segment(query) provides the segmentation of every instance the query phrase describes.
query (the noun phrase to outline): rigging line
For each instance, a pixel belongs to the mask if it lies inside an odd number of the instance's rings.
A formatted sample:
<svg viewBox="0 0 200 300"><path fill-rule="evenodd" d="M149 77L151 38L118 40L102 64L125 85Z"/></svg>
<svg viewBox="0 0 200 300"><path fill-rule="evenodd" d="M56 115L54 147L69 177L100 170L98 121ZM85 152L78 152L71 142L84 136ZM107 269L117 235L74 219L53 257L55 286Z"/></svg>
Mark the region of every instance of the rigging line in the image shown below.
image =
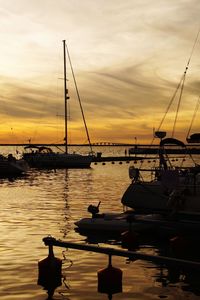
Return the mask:
<svg viewBox="0 0 200 300"><path fill-rule="evenodd" d="M186 68L189 66L190 62L191 59L195 48L197 43L200 32L200 27L197 33L196 38L193 45L190 56L188 60L187 67Z"/></svg>
<svg viewBox="0 0 200 300"><path fill-rule="evenodd" d="M182 97L184 85L187 71L193 54L196 44L197 43L200 32L200 29L199 29L195 40L192 48L190 56L188 60L188 63L187 63L183 78L183 82L181 86L181 90L178 103L177 108L176 114L175 118L174 123L172 134L172 137L174 137L175 128L178 115L179 110Z"/></svg>
<svg viewBox="0 0 200 300"><path fill-rule="evenodd" d="M90 151L93 152L91 143L89 135L89 133L86 122L84 114L82 105L79 92L78 90L77 83L75 77L74 71L72 65L70 56L69 51L67 46L66 44L67 53L69 61L72 74L74 82L77 95L81 111L84 124L87 136L88 141L89 143Z"/></svg>
<svg viewBox="0 0 200 300"><path fill-rule="evenodd" d="M173 102L180 87L184 79L185 73L185 71L183 75L181 78L180 82L179 82L175 91L170 101L163 117L157 130L158 131L160 131L160 129L162 125L169 110Z"/></svg>
<svg viewBox="0 0 200 300"><path fill-rule="evenodd" d="M186 76L186 73L188 68L186 66L186 69L184 73L183 80L181 87L181 89L178 102L176 113L172 132L172 137L174 137L174 135L177 119L179 110L182 97L184 85Z"/></svg>
<svg viewBox="0 0 200 300"><path fill-rule="evenodd" d="M194 120L196 116L196 114L198 110L200 103L200 95L197 100L196 106L194 111L191 123L189 128L188 131L186 138L188 138L189 135L193 124Z"/></svg>
<svg viewBox="0 0 200 300"><path fill-rule="evenodd" d="M164 115L163 119L162 119L160 124L158 130L159 131L165 119L166 115L168 112L173 102L177 92L180 87L180 86L182 82L182 89L183 91L183 87L185 79L185 78L190 62L195 48L199 37L200 31L200 27L199 29L196 36L191 52L187 63L185 69L183 76L182 76L180 81L170 102ZM179 98L179 102L181 99L182 98ZM182 91L181 94L182 96Z"/></svg>

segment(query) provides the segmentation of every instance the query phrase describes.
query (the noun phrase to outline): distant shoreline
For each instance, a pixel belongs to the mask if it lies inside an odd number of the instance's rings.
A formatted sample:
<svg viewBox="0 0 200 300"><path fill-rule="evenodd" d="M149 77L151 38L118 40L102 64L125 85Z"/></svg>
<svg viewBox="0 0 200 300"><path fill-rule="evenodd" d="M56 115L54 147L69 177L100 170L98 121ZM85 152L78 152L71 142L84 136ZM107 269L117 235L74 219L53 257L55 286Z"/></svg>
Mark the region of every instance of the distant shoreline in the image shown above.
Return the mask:
<svg viewBox="0 0 200 300"><path fill-rule="evenodd" d="M94 143L90 145L99 147L106 146L119 146L130 147L134 147L136 146L140 148L146 147L155 148L159 147L159 144L152 144L154 145L148 144L139 144L117 143L105 143L101 142L103 143ZM12 143L14 144L8 143L1 143L0 146L23 146L23 147L31 145L34 146L46 146L53 147L51 146L60 147L65 146L65 144L39 143L32 144L24 143ZM88 147L91 146L88 144L68 144L68 146ZM198 144L185 144L186 147L190 148L195 147L200 148L200 143ZM177 145L169 145L167 146L172 148L177 147Z"/></svg>
<svg viewBox="0 0 200 300"><path fill-rule="evenodd" d="M1 143L0 146L24 146L24 147L29 145L36 146L60 146L58 147L63 146L64 148L65 144L57 144L41 143L30 144L16 143L11 144L9 143ZM93 146L134 146L135 144L116 143L95 143L97 144L91 144L92 147ZM88 144L68 144L68 146L84 146L89 147L90 145ZM144 146L146 145L141 145ZM148 146L147 144L146 146Z"/></svg>

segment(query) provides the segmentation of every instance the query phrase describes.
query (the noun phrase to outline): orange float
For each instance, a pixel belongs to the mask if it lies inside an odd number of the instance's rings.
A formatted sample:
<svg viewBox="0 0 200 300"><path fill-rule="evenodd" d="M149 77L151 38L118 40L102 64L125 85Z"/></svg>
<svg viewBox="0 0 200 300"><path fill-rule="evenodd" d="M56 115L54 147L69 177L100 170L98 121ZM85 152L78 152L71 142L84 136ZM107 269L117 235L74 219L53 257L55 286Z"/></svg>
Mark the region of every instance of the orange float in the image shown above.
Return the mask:
<svg viewBox="0 0 200 300"><path fill-rule="evenodd" d="M121 269L113 267L111 263L111 255L109 255L109 263L107 268L102 269L97 272L98 280L98 292L100 293L104 293L108 294L110 300L111 298L112 300L112 295L116 293L121 293L122 291L122 273L123 273Z"/></svg>
<svg viewBox="0 0 200 300"><path fill-rule="evenodd" d="M62 260L58 258L55 257L53 251L53 246L49 245L49 256L44 259L38 262L38 285L44 286L45 291L46 289L49 296L48 300L49 299L53 296L54 292L57 287L62 285Z"/></svg>

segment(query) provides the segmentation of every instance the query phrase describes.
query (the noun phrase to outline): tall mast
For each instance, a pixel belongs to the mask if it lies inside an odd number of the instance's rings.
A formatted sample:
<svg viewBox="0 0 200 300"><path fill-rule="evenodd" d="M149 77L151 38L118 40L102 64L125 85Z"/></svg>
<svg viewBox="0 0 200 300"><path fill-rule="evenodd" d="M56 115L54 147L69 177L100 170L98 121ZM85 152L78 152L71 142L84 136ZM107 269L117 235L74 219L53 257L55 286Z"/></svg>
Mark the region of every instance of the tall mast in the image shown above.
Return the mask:
<svg viewBox="0 0 200 300"><path fill-rule="evenodd" d="M64 64L64 102L65 118L65 153L68 153L68 135L67 112L67 100L69 99L68 94L67 84L66 71L66 51L65 40L63 40L63 48Z"/></svg>

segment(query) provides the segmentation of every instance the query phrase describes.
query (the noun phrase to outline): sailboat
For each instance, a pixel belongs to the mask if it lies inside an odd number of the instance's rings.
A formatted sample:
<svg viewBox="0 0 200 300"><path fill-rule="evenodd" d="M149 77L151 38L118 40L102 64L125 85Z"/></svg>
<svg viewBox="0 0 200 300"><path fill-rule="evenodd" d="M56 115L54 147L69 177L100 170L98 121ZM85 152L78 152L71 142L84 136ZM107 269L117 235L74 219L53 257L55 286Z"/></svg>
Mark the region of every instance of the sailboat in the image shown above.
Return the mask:
<svg viewBox="0 0 200 300"><path fill-rule="evenodd" d="M159 166L151 169L139 169L132 166L129 169L129 176L132 181L124 193L121 200L122 204L138 212L153 213L162 213L192 215L198 214L200 217L200 165L194 163L194 165L184 167L182 166L172 165L170 159L165 151L165 147L169 143L173 143L182 147L185 148L185 143L174 138L165 138L160 141Z"/></svg>
<svg viewBox="0 0 200 300"><path fill-rule="evenodd" d="M196 163L190 152L190 157L192 160L192 165L183 168L182 162L178 167L176 164L172 164L166 150L169 145L174 145L182 148L183 153L187 154L187 149L184 143L174 138L175 127L182 97L186 75L192 55L200 33L200 30L199 30L184 72L172 98L162 119L157 132L157 138L160 138L160 142L158 152L159 164L158 168L156 168L145 170L146 178L142 169L134 168L134 166L130 166L129 173L131 181L130 184L124 193L121 200L122 204L137 211L143 211L153 213L157 212L168 213L174 215L181 215L179 214L189 215L193 217L197 215L200 221L200 165L198 160ZM166 133L160 130L168 111L178 92L180 91L171 138L165 138ZM191 127L199 105L199 99L198 99L190 127L186 139L188 143L198 142L200 139L200 134L198 133L192 135L188 138ZM147 176L147 172L152 176Z"/></svg>
<svg viewBox="0 0 200 300"><path fill-rule="evenodd" d="M129 169L129 175L131 182L122 196L121 203L126 206L133 209L137 212L148 213L161 213L175 216L179 215L189 216L193 218L198 216L198 220L200 221L200 165L198 161L196 163L194 158L188 150L185 143L173 137L166 137L166 132L157 130L154 134L160 141L159 146L157 150L157 154L159 162L158 166L150 168L136 168L132 165ZM185 155L180 165L173 163L172 164L173 158L169 156L170 152L168 147L172 145L179 148L179 152ZM183 167L186 155L188 155L192 162L189 166ZM191 142L199 139L200 135L198 133L190 136ZM189 144L189 140L187 137L187 141ZM161 123L162 124L164 117ZM184 74L185 77L186 72Z"/></svg>
<svg viewBox="0 0 200 300"><path fill-rule="evenodd" d="M65 152L63 153L58 152L58 153L54 152L51 148L42 146L40 147L31 144L25 147L25 152L23 153L23 157L28 163L31 167L42 168L54 168L52 169L61 168L89 168L92 162L93 158L93 153L86 123L78 91L70 58L68 48L67 49L68 56L73 76L78 97L82 115L84 123L89 144L90 148L90 154L86 155L83 155L75 153L68 153L68 131L67 108L67 100L69 99L67 86L66 67L66 42L67 41L63 40L63 45L64 67L64 101L65 123L65 139L64 137L65 145Z"/></svg>

